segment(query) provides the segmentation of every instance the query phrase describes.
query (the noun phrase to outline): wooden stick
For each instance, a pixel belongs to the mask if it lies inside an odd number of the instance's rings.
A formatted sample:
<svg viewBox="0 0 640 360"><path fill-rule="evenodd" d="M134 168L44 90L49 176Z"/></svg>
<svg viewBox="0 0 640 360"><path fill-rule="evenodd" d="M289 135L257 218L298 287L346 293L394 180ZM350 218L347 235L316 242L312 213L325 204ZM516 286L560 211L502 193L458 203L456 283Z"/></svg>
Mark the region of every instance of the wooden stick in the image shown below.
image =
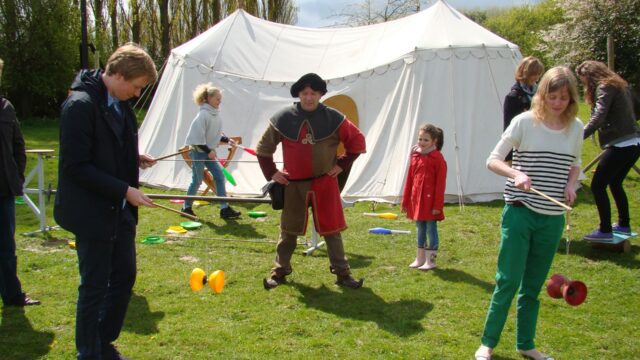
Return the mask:
<svg viewBox="0 0 640 360"><path fill-rule="evenodd" d="M198 217L190 214L179 211L174 209L154 202L154 205L158 207L181 215L189 218L193 220L198 220Z"/></svg>
<svg viewBox="0 0 640 360"><path fill-rule="evenodd" d="M157 161L167 159L167 158L175 156L189 151L191 150L188 148L181 151L171 154L160 157L155 159Z"/></svg>
<svg viewBox="0 0 640 360"><path fill-rule="evenodd" d="M153 199L168 200L175 199L190 200L211 201L220 202L222 201L227 202L250 203L271 203L271 199L266 198L266 192L263 197L226 197L210 196L188 195L166 194L145 194L148 198Z"/></svg>
<svg viewBox="0 0 640 360"><path fill-rule="evenodd" d="M598 154L595 158L588 163L582 171L584 173L585 173L594 165L599 161L604 154L605 152L605 150L604 150Z"/></svg>
<svg viewBox="0 0 640 360"><path fill-rule="evenodd" d="M568 211L572 211L573 209L569 206L541 192L533 187L530 187L530 191L532 191L537 194L554 203L562 207L566 210Z"/></svg>

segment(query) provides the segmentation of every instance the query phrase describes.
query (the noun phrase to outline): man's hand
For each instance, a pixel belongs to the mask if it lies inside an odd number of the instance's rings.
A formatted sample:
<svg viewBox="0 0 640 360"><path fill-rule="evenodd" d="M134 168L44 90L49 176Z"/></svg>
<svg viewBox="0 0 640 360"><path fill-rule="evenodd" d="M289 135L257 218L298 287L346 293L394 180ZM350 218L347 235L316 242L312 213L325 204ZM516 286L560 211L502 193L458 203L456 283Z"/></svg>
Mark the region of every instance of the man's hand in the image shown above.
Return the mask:
<svg viewBox="0 0 640 360"><path fill-rule="evenodd" d="M217 160L217 155L215 151L216 150L212 150L207 154L209 155L207 155L210 160Z"/></svg>
<svg viewBox="0 0 640 360"><path fill-rule="evenodd" d="M155 207L151 199L150 199L143 193L139 190L133 187L129 187L126 194L126 200L132 205L137 207L144 206Z"/></svg>
<svg viewBox="0 0 640 360"><path fill-rule="evenodd" d="M284 185L288 185L289 183L288 176L290 175L286 172L277 171L272 177L272 180Z"/></svg>
<svg viewBox="0 0 640 360"><path fill-rule="evenodd" d="M158 162L153 157L147 154L140 154L139 157L139 167L143 169L149 168L150 167L156 164Z"/></svg>
<svg viewBox="0 0 640 360"><path fill-rule="evenodd" d="M343 170L340 166L336 165L334 165L334 167L329 171L327 173L328 176L335 177L339 175Z"/></svg>

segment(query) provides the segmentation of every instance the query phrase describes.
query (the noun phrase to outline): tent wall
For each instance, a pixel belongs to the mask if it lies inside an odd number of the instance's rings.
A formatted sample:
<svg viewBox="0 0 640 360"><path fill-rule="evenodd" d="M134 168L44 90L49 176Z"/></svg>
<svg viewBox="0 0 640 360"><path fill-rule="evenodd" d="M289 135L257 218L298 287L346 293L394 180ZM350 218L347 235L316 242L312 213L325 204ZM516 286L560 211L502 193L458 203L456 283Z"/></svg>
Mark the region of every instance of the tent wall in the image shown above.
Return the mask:
<svg viewBox="0 0 640 360"><path fill-rule="evenodd" d="M416 140L417 130L423 123L430 122L443 129L445 136L444 155L449 167L446 193L451 200L463 195L472 201L496 198L502 191L503 181L485 168L485 160L502 132L502 97L509 89L518 54L509 50L479 49L457 49L453 50L421 51L382 67L348 77L330 80L326 98L340 94L351 97L357 105L360 116L360 128L366 136L368 151L355 162L342 194L347 200L399 201L408 164L409 150ZM253 148L268 125L268 118L279 109L293 102L289 94L289 84L250 80L230 75L188 68L174 55L163 77L147 118L161 117L167 120L158 122L145 122L140 132L141 150L156 156L173 152L183 144L190 123L198 110L191 98L191 92L198 83L211 81L223 91L221 114L224 132L231 136L242 136L245 145ZM236 187L228 187L228 193L247 195L258 193L265 181L254 157L239 150L229 169L238 182ZM141 180L147 184L182 189L187 187L191 178L190 170L180 159L160 163L142 173ZM281 154L276 153L276 161L281 160Z"/></svg>
<svg viewBox="0 0 640 360"><path fill-rule="evenodd" d="M498 198L504 182L485 168L485 160L502 132L502 100L512 85L514 70L520 58L519 48L471 21L440 0L426 10L399 20L364 27L340 29L307 29L267 22L238 11L202 34L172 51L154 98L140 131L140 151L156 156L172 153L182 146L191 121L199 110L190 97L192 92L199 83L211 82L222 90L221 114L223 131L230 136L241 136L245 146L255 147L273 114L294 101L288 92L292 83L305 73L315 72L328 81L328 98L338 95L348 96L356 103L360 124L367 141L367 153L359 157L354 164L342 194L348 200L372 200L398 202L401 197L411 146L415 143L419 126L428 122L443 128L445 139L443 153L448 164L446 193L449 199L465 198L474 201ZM265 182L255 158L239 150L228 168L238 182L237 186L228 186L227 191L234 195L255 195ZM141 181L149 185L186 189L191 179L191 172L180 158L160 163L142 172ZM281 161L281 153L275 153L275 161ZM219 154L227 153L225 149L218 149Z"/></svg>

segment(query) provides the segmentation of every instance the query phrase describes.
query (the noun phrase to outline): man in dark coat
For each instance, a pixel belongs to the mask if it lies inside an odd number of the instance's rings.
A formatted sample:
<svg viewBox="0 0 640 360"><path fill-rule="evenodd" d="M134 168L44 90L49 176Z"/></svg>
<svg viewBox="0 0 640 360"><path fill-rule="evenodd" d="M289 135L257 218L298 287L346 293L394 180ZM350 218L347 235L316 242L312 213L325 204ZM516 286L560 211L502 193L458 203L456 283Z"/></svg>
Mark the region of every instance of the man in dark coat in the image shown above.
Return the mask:
<svg viewBox="0 0 640 360"><path fill-rule="evenodd" d="M5 97L0 97L0 292L4 306L20 306L39 305L39 301L31 299L22 291L21 284L17 276L17 263L15 239L15 197L23 194L24 175L26 164L25 143L17 121L13 105ZM0 79L1 77L4 63L0 58Z"/></svg>
<svg viewBox="0 0 640 360"><path fill-rule="evenodd" d="M139 167L145 168L156 162L149 155L139 155L135 115L127 100L140 95L141 90L157 77L155 66L149 55L135 44L128 44L119 48L111 55L104 70L81 71L73 82L70 95L61 107L59 181L54 210L56 223L75 234L79 263L80 281L76 319L76 345L79 359L123 359L112 343L118 337L125 317L136 275L135 231L138 206L153 206L153 202L138 189Z"/></svg>

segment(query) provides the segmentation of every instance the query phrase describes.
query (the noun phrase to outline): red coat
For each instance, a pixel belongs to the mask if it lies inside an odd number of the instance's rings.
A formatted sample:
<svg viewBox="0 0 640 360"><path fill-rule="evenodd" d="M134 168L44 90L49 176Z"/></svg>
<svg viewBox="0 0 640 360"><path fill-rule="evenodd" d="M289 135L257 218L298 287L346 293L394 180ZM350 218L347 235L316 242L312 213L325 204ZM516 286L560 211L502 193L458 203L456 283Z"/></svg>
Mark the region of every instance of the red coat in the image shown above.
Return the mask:
<svg viewBox="0 0 640 360"><path fill-rule="evenodd" d="M425 221L432 220L444 220L444 215L443 211L447 169L447 164L439 150L434 150L425 155L416 152L412 152L410 160L410 164L405 183L402 202L402 209L407 215L408 219ZM441 210L439 215L433 215L432 210Z"/></svg>

